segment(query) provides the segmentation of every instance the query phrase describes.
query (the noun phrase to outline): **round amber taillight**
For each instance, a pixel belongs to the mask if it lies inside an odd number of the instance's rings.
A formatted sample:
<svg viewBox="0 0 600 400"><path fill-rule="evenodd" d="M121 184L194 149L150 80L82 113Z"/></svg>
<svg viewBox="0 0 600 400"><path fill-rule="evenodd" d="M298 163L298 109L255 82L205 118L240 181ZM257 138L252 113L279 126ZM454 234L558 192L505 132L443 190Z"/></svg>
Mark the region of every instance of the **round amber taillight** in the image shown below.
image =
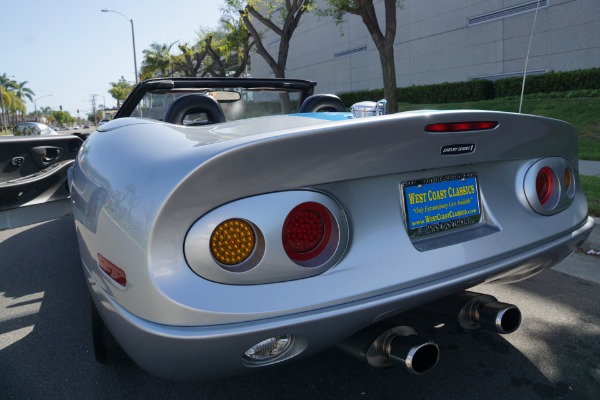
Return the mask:
<svg viewBox="0 0 600 400"><path fill-rule="evenodd" d="M210 250L213 257L216 261L224 265L230 266L234 266L243 262L248 259L254 250L256 243L256 236L252 225L247 221L240 219L229 219L219 224L214 230L210 239Z"/></svg>
<svg viewBox="0 0 600 400"><path fill-rule="evenodd" d="M569 189L571 185L571 171L567 168L566 167L563 173L563 183L565 190L569 190Z"/></svg>
<svg viewBox="0 0 600 400"><path fill-rule="evenodd" d="M299 205L292 210L288 215L284 223L282 234L282 242L287 255L294 261L306 261L314 258L320 255L326 247L331 237L331 219L330 212L321 204L314 202L307 202Z"/></svg>

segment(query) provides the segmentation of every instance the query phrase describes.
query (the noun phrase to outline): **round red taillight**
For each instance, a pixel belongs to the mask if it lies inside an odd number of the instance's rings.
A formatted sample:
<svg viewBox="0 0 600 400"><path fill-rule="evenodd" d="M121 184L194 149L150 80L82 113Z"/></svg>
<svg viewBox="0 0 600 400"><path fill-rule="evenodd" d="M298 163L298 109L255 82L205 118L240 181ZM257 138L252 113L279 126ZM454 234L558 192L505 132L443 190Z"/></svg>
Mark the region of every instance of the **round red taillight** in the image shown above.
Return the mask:
<svg viewBox="0 0 600 400"><path fill-rule="evenodd" d="M536 191L538 199L541 205L545 205L550 197L552 191L553 185L552 172L549 167L544 167L537 172L536 183Z"/></svg>
<svg viewBox="0 0 600 400"><path fill-rule="evenodd" d="M294 261L306 261L317 257L324 251L331 238L332 224L330 213L327 208L320 204L315 202L306 202L297 206L288 214L283 225L282 238L283 245L287 255Z"/></svg>

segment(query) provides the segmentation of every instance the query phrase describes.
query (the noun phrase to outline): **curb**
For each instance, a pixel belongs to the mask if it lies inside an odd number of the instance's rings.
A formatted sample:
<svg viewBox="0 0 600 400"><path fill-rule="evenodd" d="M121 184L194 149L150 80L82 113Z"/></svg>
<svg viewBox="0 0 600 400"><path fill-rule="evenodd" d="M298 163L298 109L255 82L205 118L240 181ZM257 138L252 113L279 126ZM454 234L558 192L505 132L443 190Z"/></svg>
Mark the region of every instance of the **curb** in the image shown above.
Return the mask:
<svg viewBox="0 0 600 400"><path fill-rule="evenodd" d="M580 247L583 251L588 250L600 251L600 218L594 216L595 224L596 224L587 240Z"/></svg>

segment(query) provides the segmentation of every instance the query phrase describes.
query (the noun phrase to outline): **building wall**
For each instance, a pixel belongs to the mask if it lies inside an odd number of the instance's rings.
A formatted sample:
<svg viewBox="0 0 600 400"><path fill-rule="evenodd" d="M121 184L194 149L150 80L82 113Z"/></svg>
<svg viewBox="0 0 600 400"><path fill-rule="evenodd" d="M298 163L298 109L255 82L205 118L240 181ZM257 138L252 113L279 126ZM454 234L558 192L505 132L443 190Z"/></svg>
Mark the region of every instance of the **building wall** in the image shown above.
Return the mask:
<svg viewBox="0 0 600 400"><path fill-rule="evenodd" d="M494 79L523 73L535 13L536 1L528 0L403 0L403 7L397 11L397 31L395 41L395 56L398 86L405 86L460 81L479 78ZM348 15L342 25L336 26L331 19L305 13L292 39L286 72L287 77L317 80L317 93L336 93L379 88L383 86L379 55L360 17ZM600 0L543 0L538 11L527 70L539 73L600 67ZM252 77L273 76L264 60L257 54L252 54ZM263 43L275 55L278 49L278 37L266 29ZM383 21L383 0L375 0L380 22Z"/></svg>

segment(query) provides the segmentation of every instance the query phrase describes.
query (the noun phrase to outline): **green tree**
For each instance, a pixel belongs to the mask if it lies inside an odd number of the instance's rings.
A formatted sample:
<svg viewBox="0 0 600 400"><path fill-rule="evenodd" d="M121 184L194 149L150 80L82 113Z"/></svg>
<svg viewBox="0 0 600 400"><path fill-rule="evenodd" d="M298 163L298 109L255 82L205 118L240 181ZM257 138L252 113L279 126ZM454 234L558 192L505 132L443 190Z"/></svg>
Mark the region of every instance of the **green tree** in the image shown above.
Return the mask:
<svg viewBox="0 0 600 400"><path fill-rule="evenodd" d="M9 93L5 88L4 86L0 86L0 93L2 96L2 103L3 108L0 112L5 113L7 109L11 106L12 100L12 98Z"/></svg>
<svg viewBox="0 0 600 400"><path fill-rule="evenodd" d="M41 115L48 115L52 113L52 108L48 106L43 106L45 107L41 107L39 111Z"/></svg>
<svg viewBox="0 0 600 400"><path fill-rule="evenodd" d="M173 61L175 70L184 76L189 77L204 76L205 74L203 66L204 61L208 53L207 49L213 36L208 36L204 41L206 45L203 46L201 41L194 45L183 44L177 45L182 54L175 56Z"/></svg>
<svg viewBox="0 0 600 400"><path fill-rule="evenodd" d="M220 24L217 30L210 33L211 39L214 35L214 40L205 44L209 54L212 58L212 63L209 64L208 71L214 76L231 76L238 77L246 73L250 58L250 52L255 43L246 26L241 18L232 19L224 17L220 19Z"/></svg>
<svg viewBox="0 0 600 400"><path fill-rule="evenodd" d="M394 50L394 43L396 32L396 11L401 5L401 0L384 0L385 22L384 31L381 30L373 0L325 0L327 6L317 11L319 15L331 16L338 25L344 21L347 13L360 16L370 35L378 51L381 65L383 78L384 96L387 101L388 113L396 113L398 109L397 84L395 67Z"/></svg>
<svg viewBox="0 0 600 400"><path fill-rule="evenodd" d="M224 11L230 15L234 14L236 10L254 41L257 53L265 60L273 72L276 78L285 78L285 72L290 45L293 34L299 23L301 16L312 9L315 0L225 0ZM270 30L279 37L279 44L276 57L270 54L263 43L263 29ZM292 108L289 96L281 94L282 113L290 113Z"/></svg>
<svg viewBox="0 0 600 400"><path fill-rule="evenodd" d="M17 83L9 77L4 72L0 77L0 86L4 87L6 91L14 90L16 86Z"/></svg>
<svg viewBox="0 0 600 400"><path fill-rule="evenodd" d="M147 79L153 77L166 77L172 75L173 65L173 57L171 54L171 48L178 42L176 41L169 44L160 44L155 42L150 45L150 49L143 50L144 57L141 70L141 79Z"/></svg>
<svg viewBox="0 0 600 400"><path fill-rule="evenodd" d="M3 105L2 112L2 123L4 123L4 117L6 117L7 123L10 125L15 124L18 120L18 115L24 116L26 112L26 108L22 97L27 97L32 99L33 91L27 88L25 88L26 82L19 83L11 79L4 73L0 78L0 90L2 98L1 104Z"/></svg>
<svg viewBox="0 0 600 400"><path fill-rule="evenodd" d="M10 93L9 90L14 87L14 81L7 76L4 72L0 77L0 92L1 100L0 105L2 106L0 110L0 125L3 129L8 128L3 125L7 120L8 111L12 105L13 97Z"/></svg>
<svg viewBox="0 0 600 400"><path fill-rule="evenodd" d="M111 88L108 92L113 98L117 100L117 107L120 107L121 104L127 97L131 92L133 88L132 84L126 81L122 75L118 82L110 82Z"/></svg>
<svg viewBox="0 0 600 400"><path fill-rule="evenodd" d="M19 83L15 82L14 87L14 91L18 97L22 100L25 98L32 102L33 102L33 97L35 96L35 92L26 86L28 83L28 81L24 81Z"/></svg>
<svg viewBox="0 0 600 400"><path fill-rule="evenodd" d="M58 125L65 125L69 123L75 122L75 118L71 116L69 112L65 111L52 111L51 115L51 119L54 119Z"/></svg>
<svg viewBox="0 0 600 400"><path fill-rule="evenodd" d="M291 39L302 15L312 9L314 0L249 0L245 1L237 0L225 0L225 12L232 14L236 9L254 41L257 53L263 57L277 78L285 78L285 72ZM279 38L279 45L276 57L268 52L262 41L262 29L272 30Z"/></svg>

